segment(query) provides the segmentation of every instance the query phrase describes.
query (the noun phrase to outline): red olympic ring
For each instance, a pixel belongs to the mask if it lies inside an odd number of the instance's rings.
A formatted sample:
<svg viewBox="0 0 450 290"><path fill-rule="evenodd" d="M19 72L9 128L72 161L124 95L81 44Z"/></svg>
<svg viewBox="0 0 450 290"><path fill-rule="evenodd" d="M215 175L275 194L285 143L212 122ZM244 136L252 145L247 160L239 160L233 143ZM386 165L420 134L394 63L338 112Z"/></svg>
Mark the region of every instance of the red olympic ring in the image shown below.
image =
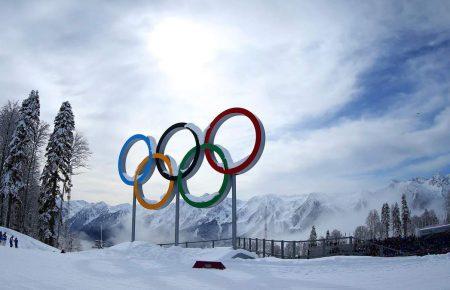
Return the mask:
<svg viewBox="0 0 450 290"><path fill-rule="evenodd" d="M250 119L255 129L255 143L251 153L245 160L236 166L226 169L219 165L214 155L207 148L205 151L206 158L213 169L223 174L241 174L251 169L256 163L264 150L265 136L264 128L260 120L252 113L246 109L235 107L226 110L219 114L211 123L206 133L204 142L207 144L214 144L214 139L217 132L221 125L227 120L238 115L243 115Z"/></svg>

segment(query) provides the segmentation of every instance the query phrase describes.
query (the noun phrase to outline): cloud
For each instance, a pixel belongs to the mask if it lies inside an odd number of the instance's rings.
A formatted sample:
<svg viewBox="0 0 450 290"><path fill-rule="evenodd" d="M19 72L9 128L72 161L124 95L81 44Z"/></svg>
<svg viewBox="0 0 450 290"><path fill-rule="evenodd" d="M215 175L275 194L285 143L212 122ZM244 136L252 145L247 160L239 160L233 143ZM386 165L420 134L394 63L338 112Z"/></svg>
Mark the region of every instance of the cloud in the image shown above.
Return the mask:
<svg viewBox="0 0 450 290"><path fill-rule="evenodd" d="M449 38L448 2L423 3L397 2L334 3L317 1L313 3L278 3L261 1L216 3L197 2L120 4L101 1L84 5L76 2L36 4L13 2L2 5L0 23L5 29L0 30L0 99L21 98L35 87L41 91L42 119L51 122L62 101L71 100L76 116L76 126L88 136L94 154L89 172L75 177L74 197L78 199L103 200L111 203L130 202L132 189L120 183L116 168L116 158L123 142L133 133L152 134L156 139L172 124L179 121L192 122L205 129L216 114L229 107L242 106L255 112L263 121L267 132L267 147L261 161L253 170L238 178L240 199L267 192L280 193L318 191L344 191L376 186L392 178L410 176L423 159L428 161L419 174L430 174L443 167L436 160L447 154L449 97L448 46L438 44ZM235 159L244 156L252 142L252 128L241 118L223 127L217 140L227 146ZM204 167L190 184L192 191L215 189L222 178ZM167 150L179 160L193 143L188 134L172 141ZM157 198L168 184L156 176L146 187ZM131 153L129 170L142 159L144 148L139 147ZM377 90L390 78L394 79L391 90ZM389 66L393 59L401 59L396 70ZM423 46L437 49L420 50Z"/></svg>

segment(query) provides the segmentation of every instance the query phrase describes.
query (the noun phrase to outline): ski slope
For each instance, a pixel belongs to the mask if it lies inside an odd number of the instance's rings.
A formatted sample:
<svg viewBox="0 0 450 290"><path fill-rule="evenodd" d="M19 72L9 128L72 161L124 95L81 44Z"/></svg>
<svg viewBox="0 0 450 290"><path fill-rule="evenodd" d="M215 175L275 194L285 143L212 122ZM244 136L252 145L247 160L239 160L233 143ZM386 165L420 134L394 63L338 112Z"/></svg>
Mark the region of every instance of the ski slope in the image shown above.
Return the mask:
<svg viewBox="0 0 450 290"><path fill-rule="evenodd" d="M230 258L236 253L228 248L202 249L164 248L143 242L121 244L104 250L93 250L75 253L62 254L50 251L31 249L17 249L6 247L0 247L0 259L3 265L1 272L0 289L222 289L428 289L449 289L450 281L450 254L420 257L386 258L360 257L333 257L310 260L283 260L272 258L248 260ZM197 259L222 261L227 270L195 269L191 267Z"/></svg>
<svg viewBox="0 0 450 290"><path fill-rule="evenodd" d="M6 232L7 234L8 242L7 240L7 245L9 248L9 238L10 238L12 234L13 236L18 238L18 244L19 248L24 249L29 249L45 251L50 251L59 252L59 250L55 248L41 242L28 236L10 229L9 228L5 228L0 226L0 230L2 233ZM1 287L1 282L0 284L0 289Z"/></svg>

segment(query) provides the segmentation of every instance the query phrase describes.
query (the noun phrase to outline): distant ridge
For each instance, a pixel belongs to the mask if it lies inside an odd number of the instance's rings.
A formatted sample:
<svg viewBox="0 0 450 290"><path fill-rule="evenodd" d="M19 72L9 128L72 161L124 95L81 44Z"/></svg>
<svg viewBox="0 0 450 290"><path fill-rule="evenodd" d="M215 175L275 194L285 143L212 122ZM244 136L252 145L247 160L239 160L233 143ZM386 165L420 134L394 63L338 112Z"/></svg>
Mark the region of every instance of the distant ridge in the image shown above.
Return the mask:
<svg viewBox="0 0 450 290"><path fill-rule="evenodd" d="M267 220L268 238L292 238L299 239L308 237L311 226L315 225L319 235L325 235L326 230L336 228L348 234L352 233L356 226L364 223L368 211L375 208L379 210L384 202L391 204L395 202L400 202L401 194L405 194L413 214L421 214L425 208L434 210L441 220L444 214L445 194L450 188L450 176L437 174L430 178L417 177L407 181L393 181L385 187L375 191L364 190L358 193L340 194L313 193L301 195L279 195L275 194L257 195L247 201L238 200L238 234L247 236L264 237L264 227ZM99 239L100 231L100 225L103 225L103 237L114 242L127 241L129 237L131 204L125 204L110 206L103 202L91 203L84 201L71 201L71 208L69 218L69 224L72 231L85 233L90 239ZM231 201L229 197L216 207L205 209L199 209L188 206L182 201L180 213L181 239L197 240L229 237L230 233L231 209ZM138 206L138 238L154 242L173 241L174 203L159 211L147 211Z"/></svg>

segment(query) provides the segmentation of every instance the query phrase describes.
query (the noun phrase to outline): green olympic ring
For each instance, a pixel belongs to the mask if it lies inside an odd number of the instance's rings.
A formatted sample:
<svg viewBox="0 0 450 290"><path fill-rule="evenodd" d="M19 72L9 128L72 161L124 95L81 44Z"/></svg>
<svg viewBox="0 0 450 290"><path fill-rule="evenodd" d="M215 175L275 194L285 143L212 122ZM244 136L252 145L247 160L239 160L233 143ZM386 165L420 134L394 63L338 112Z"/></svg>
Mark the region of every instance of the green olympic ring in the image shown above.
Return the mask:
<svg viewBox="0 0 450 290"><path fill-rule="evenodd" d="M186 179L182 175L182 170L186 170L189 166L193 159L193 155L196 151L197 146L189 150L182 160L179 169L177 181L179 192L184 200L190 205L197 208L205 208L212 207L216 205L222 201L228 194L231 188L231 181L230 183L231 176L228 174L224 174L222 184L218 192L214 194L213 193L209 199L203 200L202 197L197 197L190 194L187 185ZM204 154L205 149L207 149L217 153L221 160L226 171L228 168L228 163L224 153L220 147L213 144L206 143L201 145L201 154ZM201 165L200 161L192 173L193 176Z"/></svg>

